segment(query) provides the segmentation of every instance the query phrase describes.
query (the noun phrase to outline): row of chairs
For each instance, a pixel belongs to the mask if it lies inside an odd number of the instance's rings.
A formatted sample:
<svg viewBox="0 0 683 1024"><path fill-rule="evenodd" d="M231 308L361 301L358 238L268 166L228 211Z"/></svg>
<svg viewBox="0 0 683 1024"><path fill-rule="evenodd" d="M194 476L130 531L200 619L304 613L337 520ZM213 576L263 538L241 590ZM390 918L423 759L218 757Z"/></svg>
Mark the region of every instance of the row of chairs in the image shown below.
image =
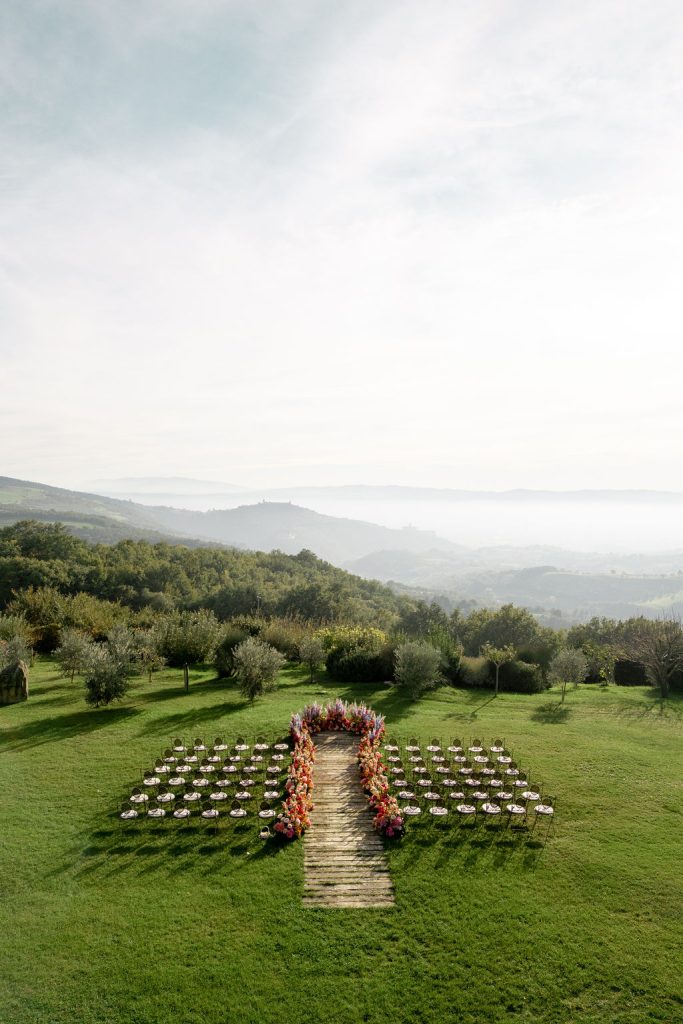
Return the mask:
<svg viewBox="0 0 683 1024"><path fill-rule="evenodd" d="M275 808L284 797L285 777L290 763L291 745L284 741L270 742L260 733L254 739L239 735L234 743L227 743L219 736L211 744L198 737L188 741L176 736L150 769L143 771L141 783L133 787L120 807L118 816L122 821L157 820L187 820L197 816L208 822L226 816L236 819L250 817L255 813L263 820L276 817Z"/></svg>
<svg viewBox="0 0 683 1024"><path fill-rule="evenodd" d="M227 799L227 794L215 793L208 798L189 802L182 801L174 805L164 802L160 796L143 804L135 804L131 800L123 802L118 817L125 822L133 822L141 820L158 821L167 819L179 821L186 821L192 818L198 818L204 821L215 821L226 816L235 819L243 819L256 815L261 821L266 822L276 817L278 812L269 801L262 800L257 811L247 808L241 800L233 799L228 808L222 806L223 799Z"/></svg>
<svg viewBox="0 0 683 1024"><path fill-rule="evenodd" d="M387 764L389 777L403 814L409 819L423 818L434 821L454 818L460 822L478 823L485 821L527 826L533 816L533 828L540 819L552 820L555 813L555 799L543 793L543 787L530 781L527 772L521 769L502 737L493 738L487 745L478 736L466 742L455 736L446 743L436 736L428 743L421 743L415 736L403 742L391 737L384 745L384 758Z"/></svg>

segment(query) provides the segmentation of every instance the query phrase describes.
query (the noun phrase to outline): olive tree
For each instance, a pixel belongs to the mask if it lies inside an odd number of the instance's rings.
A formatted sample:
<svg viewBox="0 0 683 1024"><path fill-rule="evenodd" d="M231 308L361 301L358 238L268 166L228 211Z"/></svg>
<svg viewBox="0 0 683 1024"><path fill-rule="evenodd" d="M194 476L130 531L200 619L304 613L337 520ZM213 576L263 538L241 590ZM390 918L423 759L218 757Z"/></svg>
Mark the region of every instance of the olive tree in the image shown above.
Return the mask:
<svg viewBox="0 0 683 1024"><path fill-rule="evenodd" d="M322 638L314 634L310 634L300 641L298 648L298 652L301 663L307 666L310 672L310 681L313 682L315 671L324 663L326 656L326 648Z"/></svg>
<svg viewBox="0 0 683 1024"><path fill-rule="evenodd" d="M406 691L413 699L417 699L424 690L434 686L442 681L441 670L443 666L443 656L441 651L424 641L406 641L396 648L394 659L394 677L397 685Z"/></svg>
<svg viewBox="0 0 683 1024"><path fill-rule="evenodd" d="M160 636L156 629L140 630L135 636L135 646L138 659L143 669L147 674L149 683L152 683L152 674L165 666L166 660L160 649Z"/></svg>
<svg viewBox="0 0 683 1024"><path fill-rule="evenodd" d="M64 675L69 675L72 682L76 674L81 674L86 664L92 644L91 639L78 630L71 628L66 628L62 630L60 643L55 652L55 657Z"/></svg>
<svg viewBox="0 0 683 1024"><path fill-rule="evenodd" d="M492 643L488 642L481 647L481 656L487 659L495 668L495 683L494 696L497 696L499 691L499 676L501 666L514 660L516 656L516 651L514 646L509 644L502 647L496 647Z"/></svg>
<svg viewBox="0 0 683 1024"><path fill-rule="evenodd" d="M28 665L31 663L32 652L22 636L14 636L7 640L0 640L0 668L10 665L15 665L19 662L23 662Z"/></svg>
<svg viewBox="0 0 683 1024"><path fill-rule="evenodd" d="M85 699L87 703L96 706L106 705L124 696L127 691L129 677L135 673L135 638L133 632L125 626L119 626L109 631L106 642L91 645L83 670L86 692Z"/></svg>
<svg viewBox="0 0 683 1024"><path fill-rule="evenodd" d="M241 693L252 702L257 697L276 688L277 675L285 662L284 656L272 646L257 638L250 636L244 640L234 649L233 656L235 671Z"/></svg>
<svg viewBox="0 0 683 1024"><path fill-rule="evenodd" d="M565 700L567 683L571 683L575 686L585 680L588 670L588 663L584 654L579 650L571 648L563 648L554 656L549 665L548 678L551 683L557 683L561 685L561 703Z"/></svg>

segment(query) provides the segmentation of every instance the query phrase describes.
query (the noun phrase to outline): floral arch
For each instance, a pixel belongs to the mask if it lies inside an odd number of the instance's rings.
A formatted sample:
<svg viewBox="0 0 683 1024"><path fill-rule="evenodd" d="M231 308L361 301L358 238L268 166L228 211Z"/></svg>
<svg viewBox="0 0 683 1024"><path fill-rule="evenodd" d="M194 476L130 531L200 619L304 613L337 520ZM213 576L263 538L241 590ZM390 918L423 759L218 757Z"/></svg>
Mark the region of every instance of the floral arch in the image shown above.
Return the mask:
<svg viewBox="0 0 683 1024"><path fill-rule="evenodd" d="M360 736L358 755L360 782L367 795L369 804L375 814L374 825L379 832L390 838L396 838L403 834L404 823L397 801L390 793L386 767L382 759L381 743L385 730L384 717L363 704L348 703L338 699L327 705L313 703L291 717L290 734L294 742L292 761L285 787L287 795L274 827L277 834L286 839L292 840L301 837L310 824L310 812L313 806L312 794L313 786L312 769L317 754L313 736L324 731L344 731Z"/></svg>

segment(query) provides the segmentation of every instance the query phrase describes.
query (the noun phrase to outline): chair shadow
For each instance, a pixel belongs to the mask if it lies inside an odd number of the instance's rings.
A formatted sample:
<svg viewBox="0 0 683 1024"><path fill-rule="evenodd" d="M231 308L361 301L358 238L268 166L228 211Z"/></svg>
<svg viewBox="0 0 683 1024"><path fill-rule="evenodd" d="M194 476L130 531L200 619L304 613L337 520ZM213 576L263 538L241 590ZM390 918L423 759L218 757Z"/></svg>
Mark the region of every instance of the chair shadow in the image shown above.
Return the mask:
<svg viewBox="0 0 683 1024"><path fill-rule="evenodd" d="M558 702L547 702L536 707L530 716L531 720L543 724L563 724L571 717L571 708Z"/></svg>
<svg viewBox="0 0 683 1024"><path fill-rule="evenodd" d="M55 877L74 871L78 877L94 879L101 875L149 874L159 870L173 875L194 868L201 862L202 870L209 869L234 871L259 858L270 855L258 837L258 827L253 819L247 824L222 822L216 827L196 820L183 824L167 821L158 825L142 822L124 825L114 816L109 815L91 831L86 845L76 844L68 861L54 868L48 875ZM273 856L282 849L276 845Z"/></svg>

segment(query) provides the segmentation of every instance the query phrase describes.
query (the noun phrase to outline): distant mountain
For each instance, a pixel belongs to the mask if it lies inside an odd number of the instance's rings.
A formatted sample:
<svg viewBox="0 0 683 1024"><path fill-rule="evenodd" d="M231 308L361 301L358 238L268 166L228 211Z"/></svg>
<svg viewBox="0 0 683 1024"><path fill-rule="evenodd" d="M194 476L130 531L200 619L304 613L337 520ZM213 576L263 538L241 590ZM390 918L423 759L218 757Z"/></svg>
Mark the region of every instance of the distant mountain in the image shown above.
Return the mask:
<svg viewBox="0 0 683 1024"><path fill-rule="evenodd" d="M144 539L152 542L163 541L188 544L197 543L191 537L175 537L167 530L162 529L145 506L88 493L0 476L0 525L5 526L23 519L30 519L46 522L61 522L75 535L92 542L113 543L125 539Z"/></svg>
<svg viewBox="0 0 683 1024"><path fill-rule="evenodd" d="M431 532L409 528L394 529L365 522L323 515L289 503L262 503L225 510L206 512L178 509L160 505L150 506L89 493L62 489L36 483L0 477L0 522L5 525L23 518L63 522L77 535L106 543L128 537L179 542L210 542L268 552L275 549L294 555L304 548L312 550L320 557L338 565L349 559L359 558L379 548L388 547L419 552L434 548L456 552L457 546Z"/></svg>
<svg viewBox="0 0 683 1024"><path fill-rule="evenodd" d="M190 545L216 544L267 552L276 549L291 555L308 548L323 559L363 577L389 583L397 590L437 599L450 606L495 605L508 602L577 619L598 615L627 616L683 609L683 550L650 554L606 554L577 552L545 545L468 547L447 540L428 530L382 526L363 520L326 515L288 502L263 502L226 509L202 512L157 504L150 506L81 491L74 491L0 476L0 526L22 519L63 522L74 535L108 544L127 538Z"/></svg>
<svg viewBox="0 0 683 1024"><path fill-rule="evenodd" d="M414 595L418 590L424 600L435 599L446 606L462 605L471 602L481 606L494 606L509 602L536 611L557 611L572 621L582 621L596 615L620 618L641 615L652 617L672 611L683 612L683 551L655 557L643 556L622 557L621 562L631 563L630 570L598 567L605 556L591 555L585 560L596 562L594 567L575 568L557 567L551 564L530 565L522 568L501 568L502 558L496 566L493 548L470 551L466 562L459 553L453 558L447 552L435 551L424 553L384 551L345 564L345 568L357 575L387 583L399 593L405 588ZM524 561L525 549L513 550L515 561ZM638 562L651 564L649 572L638 568ZM659 566L659 561L667 567L663 572ZM576 554L576 560L580 562L583 556Z"/></svg>
<svg viewBox="0 0 683 1024"><path fill-rule="evenodd" d="M338 565L388 546L403 551L424 552L434 549L456 552L459 546L440 538L433 532L411 528L395 529L361 521L324 515L290 503L261 502L232 509L204 512L157 507L148 508L159 526L179 532L212 539L223 543L267 551L275 549L291 554L307 547L320 557Z"/></svg>
<svg viewBox="0 0 683 1024"><path fill-rule="evenodd" d="M272 500L281 500L288 497L300 500L315 496L344 499L356 499L378 501L434 501L457 502L481 501L502 502L537 502L541 503L574 501L581 502L593 501L622 503L627 502L669 502L683 505L683 492L636 489L612 490L590 489L565 491L520 489L494 491L388 485L341 485L313 487L309 486L263 489L260 493ZM258 493L251 490L243 493Z"/></svg>

